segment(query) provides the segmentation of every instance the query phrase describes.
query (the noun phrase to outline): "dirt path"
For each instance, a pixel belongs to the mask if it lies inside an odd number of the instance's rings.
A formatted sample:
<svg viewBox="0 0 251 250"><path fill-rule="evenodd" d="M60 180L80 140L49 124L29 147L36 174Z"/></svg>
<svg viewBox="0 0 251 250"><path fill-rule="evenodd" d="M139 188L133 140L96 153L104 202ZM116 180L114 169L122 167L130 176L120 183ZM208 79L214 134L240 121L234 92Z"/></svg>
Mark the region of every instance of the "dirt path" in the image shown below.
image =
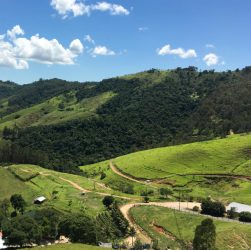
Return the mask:
<svg viewBox="0 0 251 250"><path fill-rule="evenodd" d="M66 179L62 177L60 177L58 178L68 183L76 189L80 190L81 192L88 193L92 193L97 194L103 196L111 196L122 199L129 200L136 200L135 198L125 197L127 196L114 195L109 193L105 193L93 191L91 190L85 189L78 184L70 180Z"/></svg>
<svg viewBox="0 0 251 250"><path fill-rule="evenodd" d="M131 177L128 175L121 172L112 162L111 160L109 164L109 165L112 171L118 175L122 177L132 181L135 182L146 185L146 182L144 181L139 180L135 178Z"/></svg>
<svg viewBox="0 0 251 250"><path fill-rule="evenodd" d="M125 218L127 219L131 227L134 227L136 231L137 235L137 236L142 242L150 244L152 242L152 238L138 225L130 215L130 212L131 208L138 206L156 206L163 207L185 211L186 208L191 209L195 206L196 206L200 207L200 203L190 202L180 202L182 203L176 202L151 202L147 203L133 203L124 205L120 207L120 209Z"/></svg>
<svg viewBox="0 0 251 250"><path fill-rule="evenodd" d="M251 176L247 175L237 175L231 174L215 173L209 174L211 173L204 173L206 174L198 173L189 173L185 174L169 173L172 174L174 176L198 176L205 177L224 178L230 178L244 180L251 181ZM128 174L123 173L110 161L109 165L110 165L111 170L118 175L129 180L146 185L147 184L146 181L143 180L139 180L139 178L132 176ZM149 179L149 184L157 184L162 182L160 181L164 181L164 180L169 177L165 177L167 178L155 179Z"/></svg>
<svg viewBox="0 0 251 250"><path fill-rule="evenodd" d="M168 208L185 212L199 216L210 217L214 219L215 220L219 220L227 222L232 222L244 224L242 222L235 220L231 220L226 218L207 216L209 215L204 215L197 213L191 211L194 206L198 206L200 208L201 204L200 203L192 202L150 202L148 203L134 203L126 204L120 207L121 212L128 221L130 225L131 226L135 228L137 235L137 236L142 242L146 243L150 243L152 242L152 238L136 223L130 214L130 210L134 207L139 206L155 206ZM250 223L244 223L250 225L251 225Z"/></svg>

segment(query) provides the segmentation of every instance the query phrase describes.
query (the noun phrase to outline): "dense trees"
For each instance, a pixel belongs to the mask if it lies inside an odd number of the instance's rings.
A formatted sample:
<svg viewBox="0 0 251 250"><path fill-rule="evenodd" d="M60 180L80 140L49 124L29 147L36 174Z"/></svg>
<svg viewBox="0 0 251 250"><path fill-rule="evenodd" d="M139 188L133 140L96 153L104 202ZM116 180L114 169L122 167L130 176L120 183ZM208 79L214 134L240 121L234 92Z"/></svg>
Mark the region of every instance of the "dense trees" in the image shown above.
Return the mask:
<svg viewBox="0 0 251 250"><path fill-rule="evenodd" d="M251 213L249 212L241 212L239 215L239 220L243 222L251 222Z"/></svg>
<svg viewBox="0 0 251 250"><path fill-rule="evenodd" d="M10 200L12 207L16 210L14 211L19 212L23 214L25 210L26 204L25 200L23 199L22 195L18 194L15 194L11 196Z"/></svg>
<svg viewBox="0 0 251 250"><path fill-rule="evenodd" d="M6 245L12 245L16 246L16 245L21 247L27 245L35 244L39 244L42 238L42 234L40 228L34 219L28 216L22 215L21 215L9 220L5 220L2 226L2 229L4 233L4 237Z"/></svg>
<svg viewBox="0 0 251 250"><path fill-rule="evenodd" d="M59 226L59 232L60 234L70 238L71 242L75 242L93 244L97 244L96 239L95 222L93 219L85 215L79 214L70 214L65 216L65 217L61 222Z"/></svg>
<svg viewBox="0 0 251 250"><path fill-rule="evenodd" d="M201 212L202 214L206 214L211 215L217 217L223 217L226 212L226 209L224 205L220 202L216 201L216 202L210 200L210 199L206 199L202 201L201 206Z"/></svg>
<svg viewBox="0 0 251 250"><path fill-rule="evenodd" d="M91 118L71 121L58 125L32 127L19 130L17 134L5 138L12 140L14 144L31 152L43 152L44 157L41 161L43 165L62 171L77 171L76 166L100 161L138 150L199 140L209 139L214 137L227 135L231 129L235 132L246 132L251 130L251 102L250 98L251 90L251 73L247 68L240 71L220 72L208 71L198 72L196 68L191 67L183 69L179 68L171 71L165 71L151 70L131 77L107 79L97 84L93 83L80 84L76 83L68 83L57 79L39 81L21 88L18 94L10 97L8 112L35 104L62 93L66 94L75 90L79 103L85 98L96 96L108 91L115 93L114 97L99 108L96 115Z"/></svg>
<svg viewBox="0 0 251 250"><path fill-rule="evenodd" d="M7 245L14 246L30 246L33 244L40 244L46 241L54 241L59 238L60 234L70 238L71 242L75 242L91 244L97 244L99 241L108 242L114 241L127 235L129 226L128 222L124 217L120 210L117 202L112 196L107 196L104 200L109 202L104 202L106 210L98 215L97 217L90 217L85 214L76 213L66 214L49 207L37 210L30 210L25 213L25 207L26 203L21 195L15 194L11 196L10 201L7 199L0 201L0 227L3 231L4 239ZM10 203L15 211L11 213Z"/></svg>
<svg viewBox="0 0 251 250"><path fill-rule="evenodd" d="M193 241L193 249L196 250L214 250L216 249L215 245L216 241L216 231L215 226L212 219L206 219L201 222L201 225L199 225L196 227L194 240Z"/></svg>

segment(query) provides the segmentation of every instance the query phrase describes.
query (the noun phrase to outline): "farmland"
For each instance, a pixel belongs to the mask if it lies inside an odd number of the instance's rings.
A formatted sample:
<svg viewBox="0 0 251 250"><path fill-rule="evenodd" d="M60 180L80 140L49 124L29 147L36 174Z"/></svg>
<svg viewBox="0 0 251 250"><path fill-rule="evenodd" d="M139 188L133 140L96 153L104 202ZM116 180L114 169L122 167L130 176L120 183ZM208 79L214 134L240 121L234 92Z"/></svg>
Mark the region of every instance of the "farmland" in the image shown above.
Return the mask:
<svg viewBox="0 0 251 250"><path fill-rule="evenodd" d="M172 210L165 208L157 207L153 206L149 207L145 206L140 206L132 209L131 213L134 218L136 223L140 225L153 239L158 241L159 247L162 249L169 247L173 248L180 247L182 242L188 245L192 243L196 226L200 224L205 217ZM231 249L247 249L251 244L250 233L251 235L251 229L250 225L245 225L237 223L220 221L221 220L214 220L214 224L216 225L216 230L217 234L216 245L220 250Z"/></svg>

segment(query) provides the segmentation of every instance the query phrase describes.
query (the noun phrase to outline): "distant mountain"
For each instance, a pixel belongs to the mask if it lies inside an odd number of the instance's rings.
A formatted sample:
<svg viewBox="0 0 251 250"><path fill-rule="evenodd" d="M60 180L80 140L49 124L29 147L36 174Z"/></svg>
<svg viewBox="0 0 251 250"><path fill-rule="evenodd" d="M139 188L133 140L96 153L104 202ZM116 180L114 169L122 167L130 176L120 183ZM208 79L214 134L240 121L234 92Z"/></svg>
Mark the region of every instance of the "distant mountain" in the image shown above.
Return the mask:
<svg viewBox="0 0 251 250"><path fill-rule="evenodd" d="M104 80L98 83L88 83L68 82L57 79L43 80L27 85L14 87L13 94L8 94L0 98L0 131L6 127L11 128L16 132L9 132L3 136L13 142L16 146L45 154L43 165L69 171L74 166L95 162L143 149L208 139L226 135L230 132L239 133L251 131L251 67L247 67L241 70L223 72L205 71L198 71L194 66L182 69L178 68L174 70L162 71L154 69L132 75Z"/></svg>

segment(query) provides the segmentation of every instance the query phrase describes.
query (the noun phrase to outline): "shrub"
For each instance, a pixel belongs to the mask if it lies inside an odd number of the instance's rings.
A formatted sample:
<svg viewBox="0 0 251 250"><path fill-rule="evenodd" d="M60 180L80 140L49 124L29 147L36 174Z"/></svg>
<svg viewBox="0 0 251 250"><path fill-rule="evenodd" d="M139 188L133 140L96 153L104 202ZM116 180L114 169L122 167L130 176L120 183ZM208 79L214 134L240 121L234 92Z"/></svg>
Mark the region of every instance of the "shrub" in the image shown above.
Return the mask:
<svg viewBox="0 0 251 250"><path fill-rule="evenodd" d="M196 212L200 212L198 211L200 210L198 206L194 206L192 210Z"/></svg>
<svg viewBox="0 0 251 250"><path fill-rule="evenodd" d="M239 215L239 221L246 222L251 222L251 213L249 212L241 212Z"/></svg>
<svg viewBox="0 0 251 250"><path fill-rule="evenodd" d="M235 207L231 207L231 209L227 211L228 216L230 219L234 219L238 218L239 214L236 212L236 208Z"/></svg>
<svg viewBox="0 0 251 250"><path fill-rule="evenodd" d="M211 215L217 217L223 217L225 212L226 212L225 205L220 202L214 202L209 199L205 199L207 200L203 200L201 204L201 212L202 214L206 214Z"/></svg>
<svg viewBox="0 0 251 250"><path fill-rule="evenodd" d="M101 172L100 180L102 180L106 178L106 176L105 172Z"/></svg>
<svg viewBox="0 0 251 250"><path fill-rule="evenodd" d="M114 197L112 196L105 196L102 202L103 202L103 203L106 207L110 207L114 201Z"/></svg>

